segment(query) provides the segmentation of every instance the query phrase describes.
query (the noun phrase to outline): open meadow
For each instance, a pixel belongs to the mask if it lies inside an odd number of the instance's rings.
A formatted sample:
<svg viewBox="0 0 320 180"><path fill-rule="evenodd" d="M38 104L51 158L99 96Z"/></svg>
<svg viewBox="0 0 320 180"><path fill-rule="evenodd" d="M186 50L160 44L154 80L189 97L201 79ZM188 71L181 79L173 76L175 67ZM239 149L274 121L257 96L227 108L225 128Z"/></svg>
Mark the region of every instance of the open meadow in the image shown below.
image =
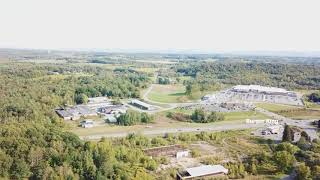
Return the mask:
<svg viewBox="0 0 320 180"><path fill-rule="evenodd" d="M184 86L180 84L170 85L161 85L155 84L152 89L148 95L148 98L153 101L165 103L173 103L189 101L185 93L185 88Z"/></svg>

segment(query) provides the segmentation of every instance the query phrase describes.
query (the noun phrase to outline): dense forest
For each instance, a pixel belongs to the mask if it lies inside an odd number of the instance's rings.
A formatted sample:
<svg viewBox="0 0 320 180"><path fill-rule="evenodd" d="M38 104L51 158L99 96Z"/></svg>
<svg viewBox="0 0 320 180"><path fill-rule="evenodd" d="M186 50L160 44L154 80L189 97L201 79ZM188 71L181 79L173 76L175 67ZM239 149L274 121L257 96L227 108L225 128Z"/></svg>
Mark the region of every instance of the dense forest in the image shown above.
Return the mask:
<svg viewBox="0 0 320 180"><path fill-rule="evenodd" d="M2 122L7 121L22 121L26 120L41 121L53 121L58 119L53 110L59 106L72 105L79 101L79 95L84 95L88 97L105 96L125 98L126 97L139 97L139 88L146 87L149 81L146 75L135 72L131 73L127 71L123 72L115 72L94 66L76 66L40 65L24 63L26 64L17 64L5 66L0 69L0 82L2 85L0 91L0 119Z"/></svg>
<svg viewBox="0 0 320 180"><path fill-rule="evenodd" d="M255 84L268 86L281 87L293 90L294 89L320 89L320 65L292 64L269 63L255 62L219 62L195 62L189 63L179 64L174 67L172 67L176 72L186 76L190 76L203 82L212 82L216 83L236 85L241 84ZM200 83L203 84L209 84L207 83Z"/></svg>
<svg viewBox="0 0 320 180"><path fill-rule="evenodd" d="M116 72L93 66L41 64L26 63L5 64L0 67L0 113L0 177L14 179L28 178L33 179L129 179L133 177L145 179L150 178L146 171L156 168L156 162L144 155L142 151L126 144L125 142L114 147L109 141L105 140L95 143L81 141L76 135L65 131L64 124L53 110L60 106L76 104L78 94L90 97L106 95L112 97L139 97L139 88L145 87L149 81L146 75L135 72Z"/></svg>

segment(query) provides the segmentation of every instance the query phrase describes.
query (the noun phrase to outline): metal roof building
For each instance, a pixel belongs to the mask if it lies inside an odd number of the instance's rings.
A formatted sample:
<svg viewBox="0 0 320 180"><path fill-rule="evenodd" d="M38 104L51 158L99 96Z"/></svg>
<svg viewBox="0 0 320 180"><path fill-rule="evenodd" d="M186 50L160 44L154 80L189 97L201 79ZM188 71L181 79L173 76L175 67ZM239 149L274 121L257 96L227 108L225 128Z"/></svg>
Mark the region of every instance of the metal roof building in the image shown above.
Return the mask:
<svg viewBox="0 0 320 180"><path fill-rule="evenodd" d="M204 177L208 177L220 175L224 175L228 174L228 169L225 168L221 165L203 165L201 166L184 169L186 170L181 173L177 172L177 179L184 180L198 178Z"/></svg>
<svg viewBox="0 0 320 180"><path fill-rule="evenodd" d="M240 91L248 92L251 91L263 92L270 93L288 93L291 91L288 91L282 88L270 87L263 86L257 85L238 85L233 87L233 90Z"/></svg>
<svg viewBox="0 0 320 180"><path fill-rule="evenodd" d="M132 99L134 100L131 100L131 104L138 107L142 109L148 110L152 109L152 105L146 103L136 99Z"/></svg>

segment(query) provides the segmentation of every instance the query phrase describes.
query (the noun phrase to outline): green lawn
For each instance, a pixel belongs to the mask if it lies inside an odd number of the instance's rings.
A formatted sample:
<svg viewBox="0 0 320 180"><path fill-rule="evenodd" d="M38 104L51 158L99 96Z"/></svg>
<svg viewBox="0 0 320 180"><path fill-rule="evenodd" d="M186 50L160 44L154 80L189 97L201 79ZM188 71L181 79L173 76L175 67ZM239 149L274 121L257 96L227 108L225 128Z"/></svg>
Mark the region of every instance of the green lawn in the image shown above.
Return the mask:
<svg viewBox="0 0 320 180"><path fill-rule="evenodd" d="M151 91L148 95L148 98L153 101L167 103L184 102L188 100L188 99L185 94L185 88L184 86L180 84L174 85L157 85L159 84L155 85Z"/></svg>
<svg viewBox="0 0 320 180"><path fill-rule="evenodd" d="M272 112L278 112L284 110L299 109L303 108L301 107L289 105L276 104L268 103L256 103L256 106Z"/></svg>
<svg viewBox="0 0 320 180"><path fill-rule="evenodd" d="M296 106L284 105L275 104L267 103L257 103L256 106L270 111L289 118L301 120L306 119L319 119L320 117L320 110L319 105L313 105L312 108L305 108Z"/></svg>
<svg viewBox="0 0 320 180"><path fill-rule="evenodd" d="M223 113L225 116L225 120L228 121L241 120L252 119L257 120L268 119L269 117L261 113L253 111L246 111L244 112L233 112Z"/></svg>

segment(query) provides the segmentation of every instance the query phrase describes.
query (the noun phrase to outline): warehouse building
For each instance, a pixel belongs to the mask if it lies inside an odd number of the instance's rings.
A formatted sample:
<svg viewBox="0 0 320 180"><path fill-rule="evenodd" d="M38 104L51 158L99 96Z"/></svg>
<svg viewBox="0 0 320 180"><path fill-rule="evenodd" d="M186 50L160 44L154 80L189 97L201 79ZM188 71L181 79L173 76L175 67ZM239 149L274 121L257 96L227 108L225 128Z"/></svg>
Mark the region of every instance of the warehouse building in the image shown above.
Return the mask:
<svg viewBox="0 0 320 180"><path fill-rule="evenodd" d="M75 106L70 108L58 109L55 110L57 114L65 120L77 120L81 118L79 117L84 117L95 116L98 114L95 111L85 106L84 106L78 105L80 106Z"/></svg>
<svg viewBox="0 0 320 180"><path fill-rule="evenodd" d="M130 104L132 104L132 105L144 110L152 110L153 108L153 106L151 105L136 99L132 99L134 100L131 100Z"/></svg>
<svg viewBox="0 0 320 180"><path fill-rule="evenodd" d="M287 91L286 89L273 87L269 87L257 85L237 85L232 88L232 91L237 92L244 93L248 93L252 92L255 93L259 93L271 95L282 95L287 96L296 97L296 93L295 93L291 91Z"/></svg>
<svg viewBox="0 0 320 180"><path fill-rule="evenodd" d="M178 172L177 173L177 180L183 180L200 179L209 178L219 176L223 176L228 174L228 169L225 168L221 165L203 165L198 167L186 168L185 170Z"/></svg>

